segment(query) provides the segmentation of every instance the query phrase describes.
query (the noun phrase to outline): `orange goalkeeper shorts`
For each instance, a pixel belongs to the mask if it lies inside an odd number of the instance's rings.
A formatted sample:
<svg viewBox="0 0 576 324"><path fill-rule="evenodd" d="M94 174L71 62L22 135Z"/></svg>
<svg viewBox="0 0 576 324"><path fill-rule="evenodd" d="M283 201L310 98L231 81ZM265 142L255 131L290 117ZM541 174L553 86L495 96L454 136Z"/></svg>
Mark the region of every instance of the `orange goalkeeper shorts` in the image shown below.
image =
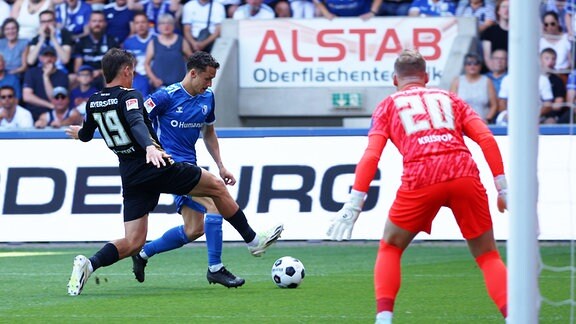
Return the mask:
<svg viewBox="0 0 576 324"><path fill-rule="evenodd" d="M464 177L436 184L415 190L398 190L396 198L389 211L389 220L394 224L405 230L415 233L422 231L430 234L433 221L441 207L447 207L451 209L462 234L465 239L474 239L488 230L493 229L486 191L480 180L472 177Z"/></svg>

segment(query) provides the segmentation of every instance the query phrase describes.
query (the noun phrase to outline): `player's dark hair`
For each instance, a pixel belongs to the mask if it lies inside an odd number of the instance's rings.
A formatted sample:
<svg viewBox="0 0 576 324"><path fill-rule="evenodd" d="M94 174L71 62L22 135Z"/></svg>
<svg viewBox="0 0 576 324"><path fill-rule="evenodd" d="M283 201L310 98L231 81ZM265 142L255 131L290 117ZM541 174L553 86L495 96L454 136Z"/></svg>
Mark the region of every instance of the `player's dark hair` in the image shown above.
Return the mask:
<svg viewBox="0 0 576 324"><path fill-rule="evenodd" d="M125 50L116 48L112 48L104 55L101 62L103 73L106 83L111 83L121 70L123 68L128 65L131 66L135 66L136 62L135 56L131 53Z"/></svg>
<svg viewBox="0 0 576 324"><path fill-rule="evenodd" d="M203 51L197 51L190 56L187 61L186 67L188 72L194 69L200 72L204 72L207 67L212 67L219 70L220 65L211 54Z"/></svg>
<svg viewBox="0 0 576 324"><path fill-rule="evenodd" d="M426 71L426 62L422 56L419 52L415 50L407 49L400 53L394 64L394 73L400 77L410 76L414 76Z"/></svg>

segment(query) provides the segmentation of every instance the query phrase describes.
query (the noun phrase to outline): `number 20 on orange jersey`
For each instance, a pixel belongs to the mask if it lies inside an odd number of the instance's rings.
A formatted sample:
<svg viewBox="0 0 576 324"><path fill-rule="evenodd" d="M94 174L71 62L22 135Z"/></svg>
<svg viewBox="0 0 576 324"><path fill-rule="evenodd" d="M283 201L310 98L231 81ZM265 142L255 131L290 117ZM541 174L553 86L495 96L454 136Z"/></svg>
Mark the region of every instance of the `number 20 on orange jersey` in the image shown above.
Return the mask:
<svg viewBox="0 0 576 324"><path fill-rule="evenodd" d="M454 117L451 99L446 94L440 93L426 93L421 97L417 95L401 96L394 99L396 107L399 111L399 115L405 129L407 135L423 130L448 128L449 129L454 129ZM426 115L429 118L416 120L415 116Z"/></svg>

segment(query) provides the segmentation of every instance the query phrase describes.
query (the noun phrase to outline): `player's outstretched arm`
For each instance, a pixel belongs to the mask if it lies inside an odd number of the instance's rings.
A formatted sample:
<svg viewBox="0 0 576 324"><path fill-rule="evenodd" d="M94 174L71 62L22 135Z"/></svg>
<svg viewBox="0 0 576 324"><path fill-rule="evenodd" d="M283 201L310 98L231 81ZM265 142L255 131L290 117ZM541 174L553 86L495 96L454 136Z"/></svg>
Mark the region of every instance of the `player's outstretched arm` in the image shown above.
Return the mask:
<svg viewBox="0 0 576 324"><path fill-rule="evenodd" d="M233 186L236 182L234 175L225 168L223 164L220 152L218 138L215 129L214 125L205 125L202 129L202 137L207 150L212 157L214 161L217 165L219 169L219 174L221 178L225 183L227 185Z"/></svg>
<svg viewBox="0 0 576 324"><path fill-rule="evenodd" d="M498 192L498 208L501 213L507 208L507 183L505 175L502 157L496 141L490 130L482 120L478 119L473 119L466 123L463 130L465 134L478 144L482 150L482 151L494 177L494 181Z"/></svg>
<svg viewBox="0 0 576 324"><path fill-rule="evenodd" d="M340 211L332 218L327 234L331 239L339 241L350 239L354 225L362 209L370 183L373 179L376 172L381 155L386 143L387 138L381 135L376 134L369 136L368 146L356 168L355 173L355 182L348 201L344 205Z"/></svg>

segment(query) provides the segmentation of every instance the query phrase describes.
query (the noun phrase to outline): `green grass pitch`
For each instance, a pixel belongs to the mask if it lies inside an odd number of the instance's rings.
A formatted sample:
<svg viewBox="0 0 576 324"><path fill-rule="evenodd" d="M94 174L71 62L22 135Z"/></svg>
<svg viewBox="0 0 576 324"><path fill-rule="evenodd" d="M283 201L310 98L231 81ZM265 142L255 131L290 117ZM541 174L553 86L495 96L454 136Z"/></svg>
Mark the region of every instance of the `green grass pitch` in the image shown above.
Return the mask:
<svg viewBox="0 0 576 324"><path fill-rule="evenodd" d="M223 259L230 271L246 279L246 285L237 289L228 289L219 285L209 285L206 280L206 249L204 243L194 243L180 249L155 256L148 264L146 282L138 283L131 272L131 260L127 259L107 268L102 268L93 274L80 296L67 296L66 287L74 256L78 254L92 255L101 245L48 244L44 245L0 245L0 323L255 323L373 323L375 314L372 278L378 241L345 243L309 242L280 242L260 258L253 258L242 244L225 243ZM415 243L404 253L402 286L395 307L395 323L504 323L486 292L480 272L464 243ZM281 289L276 287L270 277L271 267L276 258L289 255L299 258L306 266L306 276L302 285L296 289ZM545 297L556 301L570 299L571 272L543 272L540 277L541 292ZM541 247L542 257L547 264L557 266L570 266L570 246L566 244L547 244ZM571 323L569 306L554 307L543 303L540 314L540 323ZM503 245L500 253L505 255Z"/></svg>

